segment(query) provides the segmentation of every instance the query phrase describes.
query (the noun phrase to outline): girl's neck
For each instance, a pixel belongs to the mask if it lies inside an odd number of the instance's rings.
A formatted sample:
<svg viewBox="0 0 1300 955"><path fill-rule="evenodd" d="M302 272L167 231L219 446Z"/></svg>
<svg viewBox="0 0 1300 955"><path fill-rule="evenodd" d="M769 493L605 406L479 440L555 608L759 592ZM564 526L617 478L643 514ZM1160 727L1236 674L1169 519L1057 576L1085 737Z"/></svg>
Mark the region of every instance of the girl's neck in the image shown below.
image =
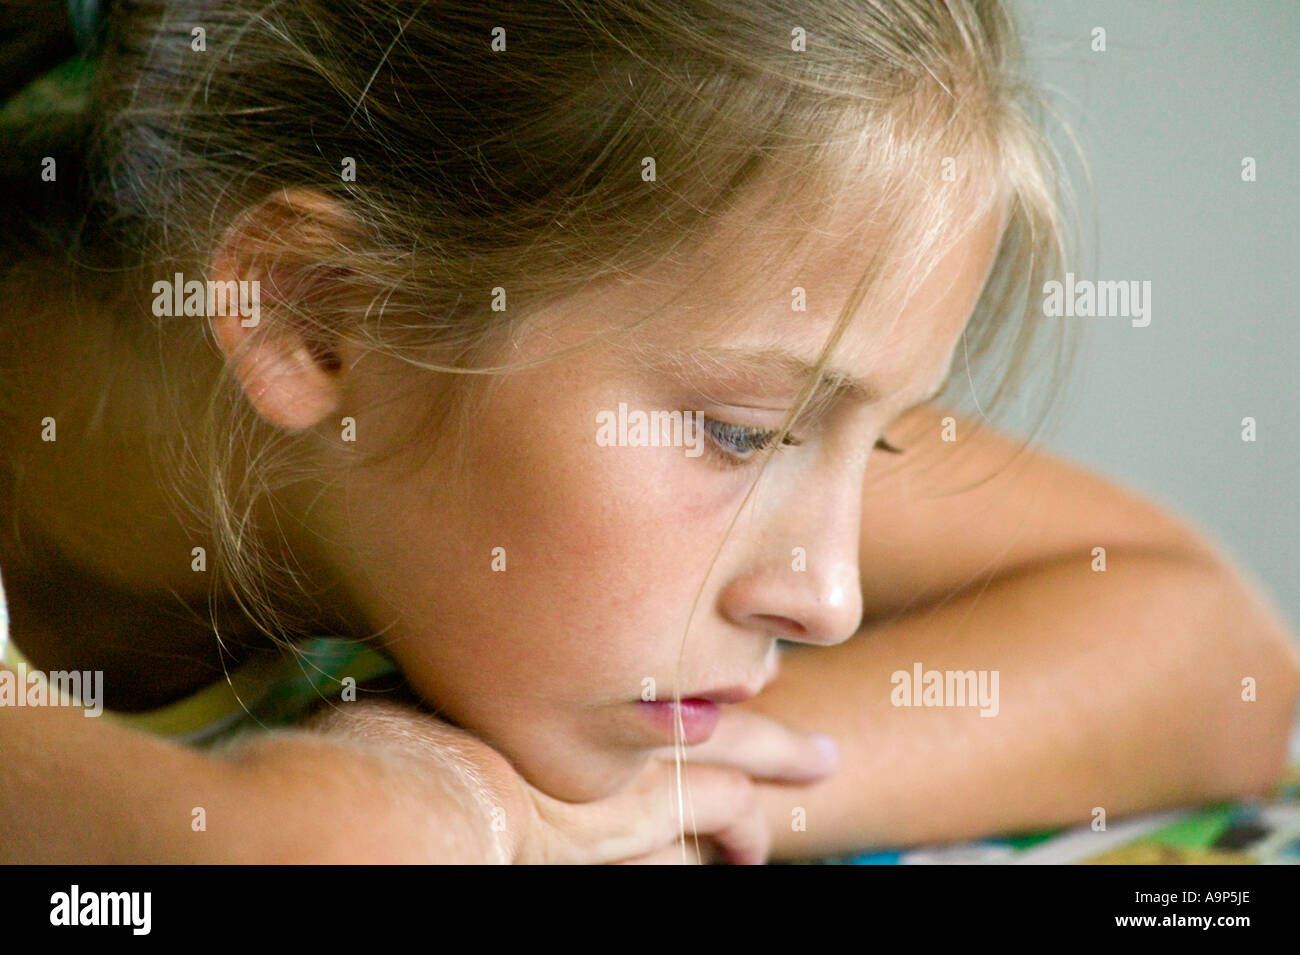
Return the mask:
<svg viewBox="0 0 1300 955"><path fill-rule="evenodd" d="M222 657L208 618L210 576L195 569L192 549L207 542L196 540L165 491L165 456L182 449L204 386L215 370L190 342L202 342L193 329L172 328L157 334L143 315L138 326L89 309L68 292L50 293L50 287L68 289L34 265L12 270L4 285L5 300L29 303L27 311L10 311L0 322L0 526L0 570L4 575L14 641L39 669L102 669L107 707L130 710L159 705L210 682L264 642L249 631L222 633L235 653ZM165 379L162 368L187 370Z"/></svg>
<svg viewBox="0 0 1300 955"><path fill-rule="evenodd" d="M70 632L18 637L19 647L37 653L31 642L41 640L61 658L89 652L88 620L101 608L108 622L99 638L104 652L210 652L217 644L207 617L210 595L223 607L234 604L229 592L210 593L214 542L203 536L202 522L178 515L178 500L205 501L204 475L191 468L179 474L170 462L186 460L204 425L202 414L221 368L220 355L196 328L182 325L203 318L175 319L159 330L146 314L128 322L101 306L93 312L67 295L32 294L51 285L47 273L27 292L36 309L0 321L0 512L10 516L0 531L0 567L7 577L15 562L37 577L25 596L36 615L56 611L54 589L87 594ZM309 545L310 533L284 544L293 551L292 563L312 576L313 589L326 589L337 603L317 625L320 632L362 636L364 625ZM237 614L224 614L222 637L254 647L270 642L251 623ZM274 517L263 501L256 514L261 524L293 533L297 522L280 519L296 506L292 488L284 490ZM22 278L6 282L7 299L21 292ZM205 548L206 569L196 568L195 547ZM286 556L278 546L271 556Z"/></svg>
<svg viewBox="0 0 1300 955"><path fill-rule="evenodd" d="M8 437L8 505L20 524L58 549L66 558L123 587L134 590L167 589L187 597L207 593L204 580L190 569L192 541L164 490L166 457L183 447L200 389L211 373L192 344L192 329L171 328L157 334L143 317L138 325L91 311L70 297L45 299L39 307L6 324L0 335L5 377L11 382L5 412L14 425ZM169 368L187 368L187 374L163 378L161 357L169 350L189 349L193 354L169 356Z"/></svg>

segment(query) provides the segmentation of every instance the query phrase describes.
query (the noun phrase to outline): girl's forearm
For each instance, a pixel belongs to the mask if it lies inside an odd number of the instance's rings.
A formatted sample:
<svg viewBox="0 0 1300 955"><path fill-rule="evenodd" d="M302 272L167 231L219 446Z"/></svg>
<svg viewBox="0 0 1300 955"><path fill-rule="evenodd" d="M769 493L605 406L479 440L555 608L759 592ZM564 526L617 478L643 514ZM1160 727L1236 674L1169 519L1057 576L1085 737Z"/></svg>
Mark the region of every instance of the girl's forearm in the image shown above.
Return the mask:
<svg viewBox="0 0 1300 955"><path fill-rule="evenodd" d="M1295 649L1275 612L1230 570L1193 559L1111 552L1107 571L1094 573L1086 559L1049 563L972 588L941 604L868 629L836 648L794 648L784 655L781 674L762 696L743 705L806 729L831 733L843 747L841 770L827 781L803 786L759 786L773 830L773 859L811 858L868 847L950 841L1003 832L1088 823L1099 806L1111 816L1256 792L1275 781L1284 761L1300 680ZM958 705L958 695L926 696L927 671L965 673L962 684L996 690L996 716L991 705ZM1243 700L1244 679L1254 679L1255 702ZM920 663L921 687L906 685L914 677Z"/></svg>
<svg viewBox="0 0 1300 955"><path fill-rule="evenodd" d="M221 848L231 837L233 819L244 821L244 808L227 767L190 750L121 728L101 718L87 718L79 708L0 707L0 863L116 864L207 861L222 858ZM231 846L234 855L253 847Z"/></svg>
<svg viewBox="0 0 1300 955"><path fill-rule="evenodd" d="M364 744L349 736L291 730L260 734L221 755L210 755L127 729L72 708L0 707L0 863L129 864L167 863L464 862L504 861L502 845L462 775L448 771L446 761L421 754L408 758L388 758L382 742Z"/></svg>

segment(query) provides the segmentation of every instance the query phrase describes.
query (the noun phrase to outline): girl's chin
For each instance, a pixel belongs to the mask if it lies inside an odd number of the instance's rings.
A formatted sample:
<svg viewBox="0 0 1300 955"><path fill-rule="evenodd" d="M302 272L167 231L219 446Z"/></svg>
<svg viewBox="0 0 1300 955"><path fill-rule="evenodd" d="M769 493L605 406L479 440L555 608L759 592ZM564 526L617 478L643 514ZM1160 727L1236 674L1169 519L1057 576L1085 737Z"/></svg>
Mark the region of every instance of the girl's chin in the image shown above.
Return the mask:
<svg viewBox="0 0 1300 955"><path fill-rule="evenodd" d="M518 771L530 785L551 797L565 802L582 803L609 797L625 789L644 768L652 757L651 750L611 750L605 753L588 753L575 747L568 750L563 759L543 758L535 762L512 760ZM575 760L575 753L581 753L584 758Z"/></svg>

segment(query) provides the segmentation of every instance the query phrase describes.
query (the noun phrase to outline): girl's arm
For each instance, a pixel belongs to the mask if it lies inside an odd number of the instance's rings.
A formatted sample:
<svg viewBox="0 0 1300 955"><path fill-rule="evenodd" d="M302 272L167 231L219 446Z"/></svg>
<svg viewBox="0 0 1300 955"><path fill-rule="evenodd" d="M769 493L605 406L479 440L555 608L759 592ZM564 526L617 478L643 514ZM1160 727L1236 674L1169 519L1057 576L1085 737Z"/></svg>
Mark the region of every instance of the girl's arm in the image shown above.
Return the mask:
<svg viewBox="0 0 1300 955"><path fill-rule="evenodd" d="M759 786L773 835L773 859L811 858L873 847L959 840L984 835L1092 822L1095 806L1109 816L1258 792L1275 780L1285 758L1288 730L1300 683L1295 659L1277 622L1220 573L1200 563L1133 554L1103 580L1062 561L995 581L935 608L874 627L833 648L795 648L784 654L780 676L761 696L740 706L803 728L830 733L841 744L841 768L834 777L812 786ZM998 670L997 716L981 717L979 707L893 706L891 676L900 669L911 675L917 661L927 670ZM1255 679L1256 702L1243 702L1241 680ZM806 832L791 829L796 806L806 811Z"/></svg>
<svg viewBox="0 0 1300 955"><path fill-rule="evenodd" d="M115 725L72 708L0 706L0 863L137 864L145 863L464 862L506 861L514 850L491 826L482 790L485 786L515 820L527 817L526 807L510 799L523 791L510 785L508 771L493 777L495 763L478 759L487 748L474 752L478 789L443 758L393 759L379 745L357 746L349 735L288 731L260 735L223 756L212 756Z"/></svg>
<svg viewBox="0 0 1300 955"><path fill-rule="evenodd" d="M652 758L626 788L589 804L558 801L529 785L500 753L481 740L414 707L391 701L369 701L337 706L294 729L254 733L220 756L205 755L83 714L75 708L0 707L0 863L133 864L162 863L479 863L570 864L679 861L676 772L672 763ZM704 841L713 840L728 860L753 864L766 860L770 841L754 780L818 778L830 769L811 741L767 719L731 719L736 765L697 767L692 776L692 819Z"/></svg>
<svg viewBox="0 0 1300 955"><path fill-rule="evenodd" d="M864 497L862 557L866 627L839 647L790 649L776 681L745 708L836 737L844 752L839 774L815 786L760 786L774 836L774 858L805 858L875 846L912 844L1091 821L1096 806L1113 815L1257 792L1274 782L1282 766L1300 684L1300 668L1288 629L1263 596L1194 532L1144 500L1046 455L1027 451L1012 465L1016 445L986 427L978 436L958 417L959 447L939 443L940 420L947 413L930 410L891 438L906 454L881 463ZM958 672L997 673L997 716L982 717L978 706L896 706L891 698L919 663L923 671ZM796 806L806 811L806 832L791 827ZM1103 571L1093 547L1106 547Z"/></svg>

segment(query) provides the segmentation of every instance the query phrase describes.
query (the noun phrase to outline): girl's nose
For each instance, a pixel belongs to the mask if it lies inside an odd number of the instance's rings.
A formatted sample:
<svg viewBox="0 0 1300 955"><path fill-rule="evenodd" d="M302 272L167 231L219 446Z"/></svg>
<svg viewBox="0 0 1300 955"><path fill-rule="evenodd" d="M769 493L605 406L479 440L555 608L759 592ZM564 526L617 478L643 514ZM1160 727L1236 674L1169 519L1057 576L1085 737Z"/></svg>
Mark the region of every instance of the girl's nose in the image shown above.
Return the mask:
<svg viewBox="0 0 1300 955"><path fill-rule="evenodd" d="M808 552L806 569L800 570L787 563L786 567L770 566L733 579L720 594L723 614L740 626L785 640L820 645L832 645L844 641L858 631L862 615L861 587L856 556L851 561L819 552L814 548Z"/></svg>
<svg viewBox="0 0 1300 955"><path fill-rule="evenodd" d="M863 475L860 469L847 467L837 480L805 488L777 508L759 544L749 553L741 571L725 585L719 597L721 612L735 624L791 641L828 645L842 642L858 631L863 613L859 560Z"/></svg>

